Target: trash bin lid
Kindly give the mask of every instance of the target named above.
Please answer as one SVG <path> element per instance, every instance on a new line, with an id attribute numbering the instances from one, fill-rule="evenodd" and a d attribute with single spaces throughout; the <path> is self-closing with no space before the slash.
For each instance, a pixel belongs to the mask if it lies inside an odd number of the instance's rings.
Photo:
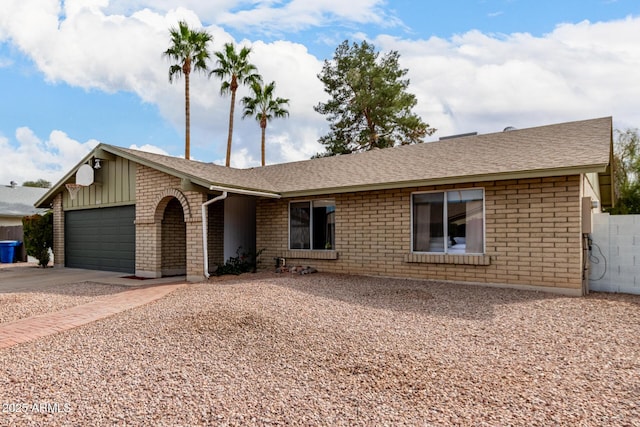
<path id="1" fill-rule="evenodd" d="M 17 246 L 22 243 L 20 241 L 12 240 L 2 240 L 1 242 L 0 240 L 0 244 L 10 246 Z"/>

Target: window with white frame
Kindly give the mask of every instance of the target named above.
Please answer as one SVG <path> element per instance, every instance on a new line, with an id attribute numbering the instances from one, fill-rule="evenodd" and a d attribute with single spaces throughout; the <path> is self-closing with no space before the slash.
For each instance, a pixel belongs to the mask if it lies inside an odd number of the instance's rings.
<path id="1" fill-rule="evenodd" d="M 452 190 L 440 192 L 416 193 L 412 194 L 412 252 L 423 252 L 457 254 L 479 254 L 484 252 L 484 189 L 467 189 L 465 190 Z"/>
<path id="2" fill-rule="evenodd" d="M 289 245 L 290 249 L 334 250 L 335 246 L 335 200 L 315 200 L 311 201 L 291 202 L 289 208 Z"/>

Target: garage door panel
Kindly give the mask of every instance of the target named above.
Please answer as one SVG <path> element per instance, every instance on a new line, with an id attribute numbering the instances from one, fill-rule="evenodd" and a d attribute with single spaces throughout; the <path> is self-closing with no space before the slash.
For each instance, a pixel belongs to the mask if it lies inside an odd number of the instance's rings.
<path id="1" fill-rule="evenodd" d="M 65 212 L 65 262 L 67 267 L 82 268 L 111 271 L 117 271 L 131 273 L 135 272 L 135 206 L 118 207 L 72 211 Z"/>

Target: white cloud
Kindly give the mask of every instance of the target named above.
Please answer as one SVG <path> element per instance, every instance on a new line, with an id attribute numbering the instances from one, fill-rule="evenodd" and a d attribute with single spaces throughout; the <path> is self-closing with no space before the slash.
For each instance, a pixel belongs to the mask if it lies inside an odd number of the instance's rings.
<path id="1" fill-rule="evenodd" d="M 238 6 L 240 4 L 245 3 L 241 0 L 217 0 L 213 1 L 191 0 L 110 0 L 108 6 L 103 9 L 105 13 L 129 15 L 141 10 L 146 9 L 162 14 L 181 8 L 193 11 L 204 22 L 211 23 L 215 23 L 216 17 L 220 14 Z"/>
<path id="2" fill-rule="evenodd" d="M 48 80 L 106 92 L 129 91 L 137 94 L 143 101 L 157 105 L 160 114 L 182 132 L 184 124 L 184 81 L 169 84 L 167 76 L 169 64 L 160 54 L 169 46 L 168 28 L 185 18 L 193 28 L 204 24 L 215 40 L 211 50 L 219 50 L 224 42 L 233 41 L 253 46 L 252 58 L 266 81 L 276 80 L 278 96 L 290 98 L 290 118 L 273 120 L 267 128 L 267 163 L 305 159 L 323 149 L 316 140 L 328 130 L 326 120 L 312 108 L 326 97 L 318 77 L 323 61 L 309 53 L 305 45 L 292 41 L 235 40 L 219 24 L 276 27 L 283 31 L 341 22 L 401 25 L 383 9 L 384 1 L 370 0 L 308 2 L 304 0 L 247 2 L 243 1 L 205 2 L 197 0 L 68 0 L 63 3 L 56 0 L 5 0 L 0 18 L 0 41 L 6 40 L 30 57 Z M 401 65 L 409 69 L 410 91 L 418 97 L 417 113 L 439 130 L 436 136 L 472 131 L 498 131 L 508 125 L 519 127 L 611 115 L 618 124 L 637 127 L 640 122 L 640 87 L 636 78 L 640 63 L 640 18 L 631 18 L 601 23 L 562 24 L 544 37 L 521 34 L 494 36 L 473 31 L 450 38 L 402 39 L 381 34 L 372 40 L 379 51 L 399 50 Z M 212 160 L 225 157 L 229 106 L 229 97 L 219 97 L 219 81 L 200 75 L 191 76 L 192 150 L 205 150 Z M 239 89 L 234 130 L 232 165 L 236 167 L 257 166 L 260 158 L 260 130 L 254 120 L 242 120 L 240 100 L 247 88 Z M 0 143 L 17 160 L 11 164 L 30 164 L 22 151 L 31 150 L 37 155 L 50 152 L 63 137 L 52 131 L 46 144 L 23 128 L 16 146 L 3 137 Z M 18 169 L 3 169 L 1 178 L 19 180 Z M 33 168 L 28 178 L 37 180 L 40 169 Z M 83 156 L 71 151 L 73 165 Z M 161 147 L 143 146 L 146 150 L 165 150 Z M 74 147 L 68 140 L 62 147 Z M 64 161 L 50 156 L 51 161 Z"/>
<path id="3" fill-rule="evenodd" d="M 290 134 L 282 133 L 267 140 L 266 147 L 266 151 L 267 163 L 273 163 L 290 162 L 303 160 L 307 160 L 316 154 L 325 151 L 321 144 L 317 142 L 319 136 L 317 132 L 310 128 L 301 130 L 293 139 Z M 274 159 L 278 161 L 268 161 Z"/>
<path id="4" fill-rule="evenodd" d="M 293 0 L 286 2 L 267 2 L 263 5 L 249 9 L 234 12 L 228 11 L 220 14 L 216 22 L 221 25 L 245 29 L 251 28 L 253 32 L 275 34 L 280 34 L 291 31 L 295 32 L 314 27 L 321 27 L 333 24 L 346 22 L 360 24 L 371 23 L 382 26 L 401 25 L 400 21 L 382 7 L 384 2 L 380 0 L 353 0 L 346 2 L 342 0 L 328 0 L 311 2 L 307 0 Z"/>
<path id="5" fill-rule="evenodd" d="M 40 139 L 30 128 L 22 127 L 15 131 L 15 143 L 11 143 L 8 138 L 0 136 L 0 150 L 3 154 L 3 166 L 0 170 L 0 183 L 14 181 L 21 183 L 28 180 L 44 179 L 54 183 L 58 181 L 74 166 L 100 142 L 93 140 L 89 140 L 83 143 L 70 138 L 66 133 L 58 130 L 52 131 L 46 140 Z"/>
<path id="6" fill-rule="evenodd" d="M 133 144 L 128 147 L 131 149 L 157 154 L 169 156 L 170 154 L 165 150 L 161 148 L 151 144 L 145 144 L 141 146 L 137 146 L 136 144 Z"/>
<path id="7" fill-rule="evenodd" d="M 384 8 L 385 0 L 355 0 L 348 2 L 341 0 L 326 0 L 315 2 L 304 0 L 268 1 L 260 0 L 248 2 L 244 0 L 219 0 L 208 2 L 196 0 L 67 0 L 72 6 L 66 8 L 75 11 L 81 9 L 112 15 L 130 16 L 142 10 L 151 11 L 161 15 L 168 14 L 179 9 L 193 11 L 206 25 L 222 25 L 250 30 L 254 33 L 281 33 L 289 31 L 298 31 L 312 27 L 325 27 L 334 23 L 355 23 L 359 24 L 372 23 L 382 26 L 392 26 L 401 25 L 400 20 Z"/>
<path id="8" fill-rule="evenodd" d="M 243 148 L 232 151 L 231 160 L 231 166 L 237 168 L 248 168 L 253 167 L 260 166 L 260 158 L 254 158 L 247 148 Z M 217 164 L 224 165 L 225 161 L 226 160 L 222 159 L 216 161 Z"/>
<path id="9" fill-rule="evenodd" d="M 637 29 L 640 24 L 640 18 L 592 24 L 586 21 L 578 24 L 564 24 L 543 37 L 535 37 L 529 34 L 513 34 L 496 38 L 473 30 L 448 40 L 434 37 L 427 40 L 406 40 L 385 36 L 378 37 L 374 42 L 379 49 L 386 51 L 393 49 L 400 52 L 402 66 L 409 69 L 410 91 L 416 95 L 419 102 L 417 110 L 431 125 L 439 129 L 437 136 L 470 131 L 489 132 L 498 131 L 509 125 L 524 127 L 573 120 L 612 115 L 617 123 L 627 126 L 632 123 L 640 123 L 640 87 L 637 83 L 637 71 L 640 64 L 640 33 Z"/>

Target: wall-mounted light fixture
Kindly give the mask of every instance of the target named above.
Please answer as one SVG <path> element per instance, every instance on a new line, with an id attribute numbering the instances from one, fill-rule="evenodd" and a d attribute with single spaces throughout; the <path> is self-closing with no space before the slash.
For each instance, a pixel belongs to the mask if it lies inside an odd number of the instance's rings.
<path id="1" fill-rule="evenodd" d="M 100 160 L 99 158 L 95 158 L 94 161 L 94 169 L 96 169 L 96 170 L 101 168 Z"/>

